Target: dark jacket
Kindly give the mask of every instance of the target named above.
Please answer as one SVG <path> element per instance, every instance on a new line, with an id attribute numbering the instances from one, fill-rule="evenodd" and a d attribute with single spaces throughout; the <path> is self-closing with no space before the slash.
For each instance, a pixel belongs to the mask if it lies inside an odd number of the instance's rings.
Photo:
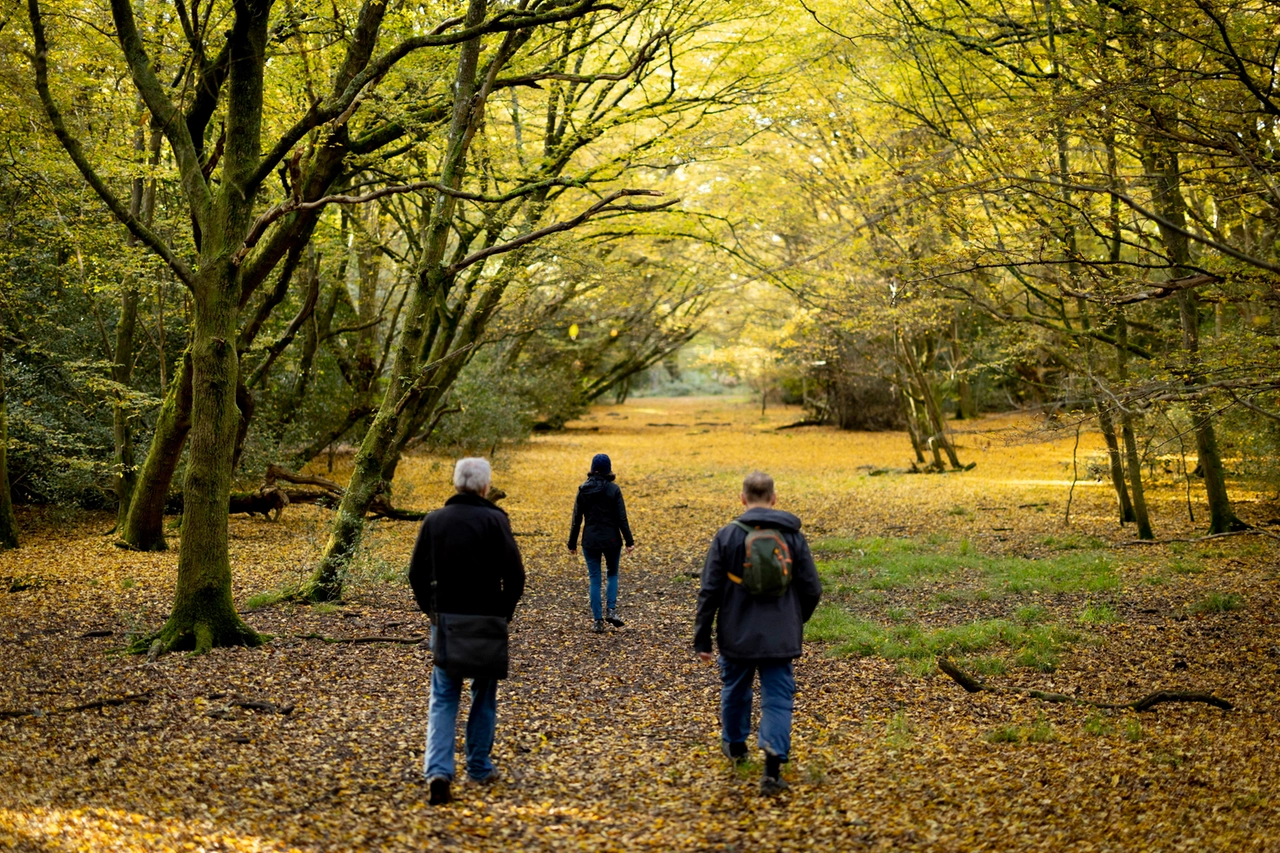
<path id="1" fill-rule="evenodd" d="M 587 550 L 602 551 L 620 547 L 624 542 L 627 547 L 634 546 L 634 541 L 628 522 L 625 505 L 621 490 L 614 482 L 592 473 L 579 488 L 575 502 L 568 548 L 572 550 L 577 547 L 579 531 L 582 527 L 582 547 Z"/>
<path id="2" fill-rule="evenodd" d="M 410 561 L 409 580 L 419 607 L 434 618 L 437 613 L 500 615 L 510 619 L 524 590 L 525 574 L 520 554 L 505 512 L 489 501 L 473 493 L 459 493 L 448 499 L 444 507 L 429 514 L 422 522 Z"/>
<path id="3" fill-rule="evenodd" d="M 798 658 L 802 652 L 803 626 L 813 613 L 821 597 L 821 585 L 807 541 L 800 532 L 801 520 L 793 514 L 770 508 L 750 508 L 738 518 L 749 525 L 779 529 L 792 554 L 792 582 L 781 597 L 755 597 L 727 578 L 728 570 L 744 564 L 746 531 L 733 523 L 721 528 L 711 543 L 703 570 L 695 623 L 694 649 L 700 652 L 712 652 L 712 620 L 716 623 L 716 641 L 721 655 L 728 658 L 746 660 L 777 660 Z"/>

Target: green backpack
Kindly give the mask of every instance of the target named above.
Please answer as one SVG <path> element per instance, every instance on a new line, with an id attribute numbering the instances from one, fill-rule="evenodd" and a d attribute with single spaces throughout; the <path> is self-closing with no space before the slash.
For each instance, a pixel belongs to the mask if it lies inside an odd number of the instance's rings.
<path id="1" fill-rule="evenodd" d="M 790 550 L 780 531 L 775 529 L 753 527 L 739 520 L 732 522 L 747 531 L 745 543 L 745 559 L 741 576 L 728 572 L 729 580 L 739 584 L 752 596 L 779 597 L 785 593 L 792 579 L 792 558 Z"/>

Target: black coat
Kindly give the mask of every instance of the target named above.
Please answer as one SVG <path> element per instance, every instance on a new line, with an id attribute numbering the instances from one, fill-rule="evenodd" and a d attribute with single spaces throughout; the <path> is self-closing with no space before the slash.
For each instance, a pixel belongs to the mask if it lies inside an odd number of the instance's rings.
<path id="1" fill-rule="evenodd" d="M 429 514 L 422 522 L 410 561 L 409 580 L 419 607 L 428 614 L 449 613 L 512 616 L 524 589 L 525 574 L 520 554 L 505 512 L 489 501 L 473 493 L 459 493 L 448 499 L 444 507 Z"/>
<path id="2" fill-rule="evenodd" d="M 777 660 L 798 658 L 802 653 L 803 625 L 812 615 L 821 597 L 821 585 L 807 541 L 800 532 L 801 520 L 793 514 L 771 508 L 751 508 L 738 517 L 746 524 L 779 529 L 792 554 L 792 580 L 785 593 L 777 598 L 751 595 L 727 577 L 728 570 L 744 564 L 746 531 L 733 523 L 720 529 L 711 543 L 703 570 L 695 622 L 694 649 L 700 652 L 712 651 L 712 624 L 716 624 L 716 641 L 721 655 L 731 659 L 752 660 Z"/>
<path id="3" fill-rule="evenodd" d="M 572 550 L 577 547 L 580 526 L 582 530 L 582 547 L 587 550 L 602 551 L 620 547 L 624 542 L 627 547 L 635 545 L 628 522 L 625 505 L 621 490 L 616 484 L 602 477 L 592 474 L 579 488 L 575 502 L 568 548 Z"/>

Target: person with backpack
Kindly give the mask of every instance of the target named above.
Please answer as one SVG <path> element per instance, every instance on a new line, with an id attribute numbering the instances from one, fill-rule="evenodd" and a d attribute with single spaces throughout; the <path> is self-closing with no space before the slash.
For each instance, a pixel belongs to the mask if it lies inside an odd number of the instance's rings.
<path id="1" fill-rule="evenodd" d="M 606 619 L 613 627 L 623 627 L 624 623 L 617 614 L 618 570 L 623 543 L 629 556 L 634 548 L 634 540 L 628 522 L 625 504 L 621 490 L 615 483 L 609 456 L 600 452 L 593 457 L 587 480 L 579 486 L 574 506 L 570 536 L 567 545 L 570 554 L 576 554 L 580 527 L 582 534 L 581 542 L 590 580 L 589 594 L 595 633 L 604 633 Z M 601 561 L 607 565 L 607 610 L 602 611 L 601 578 Z"/>
<path id="2" fill-rule="evenodd" d="M 789 759 L 795 686 L 793 663 L 802 653 L 803 627 L 816 609 L 823 589 L 798 516 L 774 508 L 776 495 L 773 478 L 759 470 L 745 477 L 740 499 L 747 511 L 717 532 L 709 548 L 702 574 L 695 621 L 694 649 L 703 662 L 712 662 L 712 627 L 715 622 L 721 680 L 722 752 L 735 762 L 746 761 L 750 728 L 753 680 L 760 676 L 761 710 L 758 744 L 766 755 L 760 791 L 771 796 L 788 788 L 780 769 Z"/>

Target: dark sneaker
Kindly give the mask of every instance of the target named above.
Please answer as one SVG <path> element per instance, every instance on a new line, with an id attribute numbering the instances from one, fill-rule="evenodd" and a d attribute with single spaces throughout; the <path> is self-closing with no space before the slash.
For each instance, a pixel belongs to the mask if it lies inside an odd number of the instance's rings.
<path id="1" fill-rule="evenodd" d="M 471 783 L 481 785 L 491 785 L 499 781 L 500 777 L 499 771 L 496 768 L 491 770 L 488 774 L 482 777 L 476 777 L 468 774 L 468 779 Z"/>
<path id="2" fill-rule="evenodd" d="M 623 627 L 625 623 L 618 617 L 616 609 L 610 609 L 607 613 L 606 620 L 609 624 L 617 628 Z"/>
<path id="3" fill-rule="evenodd" d="M 746 763 L 748 756 L 748 749 L 745 742 L 728 742 L 722 740 L 721 745 L 723 754 L 734 762 L 739 764 Z"/>
<path id="4" fill-rule="evenodd" d="M 449 778 L 442 776 L 435 776 L 428 779 L 429 791 L 428 803 L 431 805 L 440 805 L 449 803 L 452 799 L 451 794 L 451 782 Z"/>
<path id="5" fill-rule="evenodd" d="M 766 775 L 762 777 L 760 787 L 760 793 L 765 796 L 775 796 L 789 789 L 788 783 L 779 776 L 772 776 Z"/>
<path id="6" fill-rule="evenodd" d="M 605 632 L 605 624 L 603 619 L 597 619 L 594 623 L 593 632 L 597 634 Z"/>

